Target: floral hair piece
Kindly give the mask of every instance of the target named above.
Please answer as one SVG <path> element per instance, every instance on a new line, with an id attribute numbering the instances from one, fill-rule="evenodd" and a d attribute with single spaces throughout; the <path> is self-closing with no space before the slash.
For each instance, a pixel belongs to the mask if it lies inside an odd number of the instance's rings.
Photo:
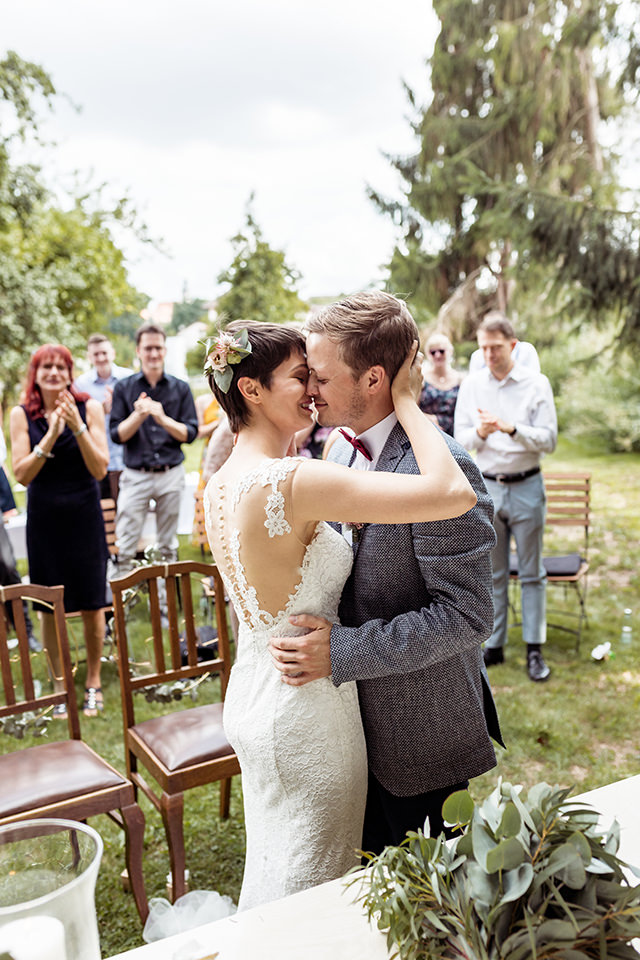
<path id="1" fill-rule="evenodd" d="M 206 358 L 204 369 L 205 375 L 212 375 L 217 386 L 223 393 L 227 393 L 231 384 L 233 375 L 232 365 L 238 364 L 241 360 L 253 351 L 246 328 L 235 334 L 223 331 L 205 341 L 199 341 L 205 345 Z"/>

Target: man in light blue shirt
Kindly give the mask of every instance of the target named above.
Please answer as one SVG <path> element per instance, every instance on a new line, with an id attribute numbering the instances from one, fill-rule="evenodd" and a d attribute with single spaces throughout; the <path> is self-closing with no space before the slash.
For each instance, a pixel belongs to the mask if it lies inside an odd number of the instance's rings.
<path id="1" fill-rule="evenodd" d="M 132 369 L 121 367 L 114 363 L 115 351 L 108 338 L 103 334 L 98 333 L 90 335 L 87 346 L 87 357 L 93 368 L 77 378 L 75 384 L 77 389 L 87 393 L 102 404 L 105 415 L 105 423 L 110 459 L 106 476 L 100 483 L 100 498 L 113 498 L 117 503 L 119 487 L 119 480 L 123 467 L 123 447 L 113 442 L 110 435 L 109 424 L 112 402 L 113 387 L 117 381 L 132 374 Z"/>
<path id="2" fill-rule="evenodd" d="M 498 541 L 492 553 L 493 577 L 494 629 L 484 648 L 485 665 L 490 667 L 503 661 L 508 623 L 508 592 L 511 536 L 515 539 L 522 600 L 523 639 L 527 645 L 527 668 L 530 679 L 539 682 L 549 678 L 550 670 L 543 658 L 542 647 L 546 640 L 546 574 L 542 559 L 546 499 L 540 464 L 542 456 L 555 450 L 557 438 L 557 419 L 551 387 L 546 376 L 513 360 L 517 342 L 511 322 L 500 311 L 492 311 L 485 316 L 477 331 L 478 342 L 486 366 L 465 378 L 460 387 L 455 412 L 454 437 L 468 450 L 475 450 L 477 463 L 495 506 L 494 523 Z"/>

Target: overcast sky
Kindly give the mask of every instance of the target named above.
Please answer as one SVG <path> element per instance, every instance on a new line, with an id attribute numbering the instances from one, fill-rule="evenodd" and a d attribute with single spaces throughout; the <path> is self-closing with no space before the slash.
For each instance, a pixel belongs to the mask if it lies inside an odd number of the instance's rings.
<path id="1" fill-rule="evenodd" d="M 58 89 L 83 109 L 78 114 L 62 98 L 44 131 L 59 143 L 54 154 L 57 179 L 69 183 L 76 168 L 94 184 L 108 182 L 116 195 L 126 189 L 155 237 L 162 237 L 173 256 L 169 259 L 130 246 L 130 280 L 157 301 L 181 299 L 184 283 L 189 297 L 209 298 L 220 291 L 215 278 L 232 260 L 231 238 L 242 225 L 247 198 L 255 190 L 254 213 L 268 243 L 286 252 L 288 261 L 304 275 L 299 288 L 303 296 L 347 294 L 379 280 L 393 246 L 394 227 L 373 208 L 365 193 L 366 183 L 397 197 L 399 180 L 381 153 L 409 153 L 414 147 L 403 80 L 416 90 L 420 103 L 428 96 L 426 61 L 438 30 L 427 0 L 325 0 L 317 5 L 298 0 L 170 0 L 0 0 L 0 56 L 9 48 L 46 68 Z"/>

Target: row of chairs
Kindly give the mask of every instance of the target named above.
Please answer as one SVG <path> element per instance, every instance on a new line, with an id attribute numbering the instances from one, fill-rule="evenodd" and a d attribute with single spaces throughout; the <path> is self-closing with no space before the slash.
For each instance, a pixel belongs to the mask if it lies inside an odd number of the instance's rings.
<path id="1" fill-rule="evenodd" d="M 134 695 L 179 682 L 193 682 L 207 675 L 219 677 L 220 701 L 224 700 L 231 662 L 224 591 L 216 566 L 196 560 L 142 567 L 112 581 L 117 662 L 122 700 L 126 777 L 82 740 L 63 597 L 63 588 L 24 584 L 0 587 L 0 667 L 4 697 L 0 709 L 0 719 L 18 715 L 38 716 L 64 703 L 67 713 L 67 739 L 28 746 L 0 755 L 0 824 L 36 817 L 64 817 L 82 821 L 104 812 L 124 829 L 126 865 L 131 889 L 142 922 L 149 912 L 142 867 L 145 818 L 137 799 L 140 790 L 161 813 L 167 838 L 174 900 L 186 893 L 183 823 L 184 792 L 194 787 L 220 781 L 220 816 L 229 817 L 231 778 L 239 772 L 238 760 L 222 729 L 222 702 L 186 707 L 143 720 L 136 719 L 136 706 L 144 699 Z M 29 649 L 23 609 L 23 600 L 40 603 L 53 614 L 60 649 L 63 690 L 49 693 L 49 682 L 34 675 L 35 656 Z M 201 592 L 203 583 L 212 597 L 217 633 L 217 650 L 214 660 L 199 661 L 195 583 Z M 127 608 L 132 592 L 145 591 L 149 606 L 144 669 L 140 672 L 130 669 L 134 658 Z M 10 607 L 18 645 L 9 650 L 7 625 Z M 168 628 L 162 629 L 160 595 L 166 590 Z"/>

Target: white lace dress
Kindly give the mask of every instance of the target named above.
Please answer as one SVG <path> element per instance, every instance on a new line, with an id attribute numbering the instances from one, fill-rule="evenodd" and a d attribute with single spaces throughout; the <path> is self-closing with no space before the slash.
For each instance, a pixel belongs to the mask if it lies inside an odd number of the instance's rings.
<path id="1" fill-rule="evenodd" d="M 292 473 L 300 461 L 294 458 L 267 461 L 229 491 L 211 480 L 205 493 L 205 513 L 209 539 L 227 590 L 240 619 L 237 654 L 225 699 L 224 728 L 241 764 L 247 844 L 245 869 L 239 907 L 243 910 L 339 877 L 358 862 L 367 785 L 366 750 L 355 683 L 346 683 L 337 688 L 328 677 L 296 688 L 283 683 L 267 649 L 270 637 L 303 633 L 287 621 L 292 613 L 312 613 L 335 622 L 342 588 L 351 568 L 352 552 L 342 536 L 322 522 L 305 551 L 297 583 L 292 583 L 287 604 L 276 616 L 261 609 L 255 589 L 247 580 L 241 557 L 241 539 L 232 521 L 244 497 L 259 485 L 264 501 L 261 526 L 265 539 L 261 554 L 262 562 L 269 564 L 269 543 L 280 537 L 292 536 L 288 495 Z"/>

